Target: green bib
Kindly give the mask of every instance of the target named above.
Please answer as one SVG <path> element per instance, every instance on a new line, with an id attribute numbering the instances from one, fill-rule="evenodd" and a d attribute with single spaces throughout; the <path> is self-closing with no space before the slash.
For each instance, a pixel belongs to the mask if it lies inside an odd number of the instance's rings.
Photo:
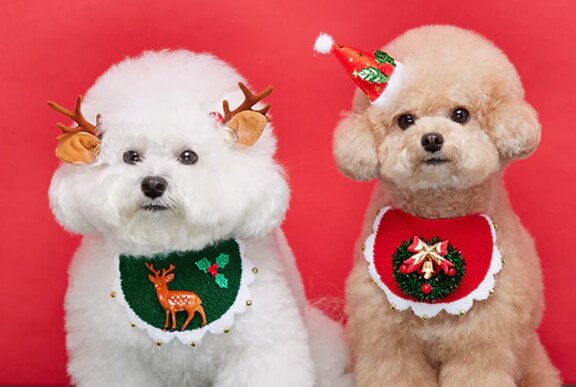
<path id="1" fill-rule="evenodd" d="M 134 256 L 120 255 L 117 260 L 118 276 L 112 296 L 125 307 L 132 327 L 143 329 L 159 346 L 176 338 L 183 343 L 195 346 L 207 332 L 214 334 L 228 333 L 234 322 L 234 316 L 244 312 L 252 303 L 248 286 L 252 281 L 257 270 L 243 254 L 242 242 L 233 239 L 223 241 L 199 251 L 178 251 L 150 256 Z"/>

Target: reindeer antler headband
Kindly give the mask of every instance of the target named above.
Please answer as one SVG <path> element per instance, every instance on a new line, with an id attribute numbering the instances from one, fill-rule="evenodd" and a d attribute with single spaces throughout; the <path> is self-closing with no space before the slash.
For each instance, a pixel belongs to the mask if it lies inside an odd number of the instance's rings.
<path id="1" fill-rule="evenodd" d="M 89 122 L 81 112 L 82 96 L 78 96 L 74 110 L 69 110 L 49 100 L 48 105 L 53 109 L 74 121 L 77 126 L 69 126 L 59 123 L 57 125 L 63 133 L 57 137 L 58 143 L 55 154 L 62 161 L 74 164 L 92 164 L 97 158 L 100 150 L 101 136 L 98 132 L 100 124 L 100 115 L 96 115 L 96 126 Z M 240 147 L 248 147 L 254 144 L 261 135 L 269 119 L 267 114 L 271 107 L 267 105 L 258 110 L 252 109 L 256 104 L 271 94 L 274 88 L 269 87 L 259 94 L 253 94 L 241 81 L 238 85 L 244 95 L 244 100 L 235 110 L 230 110 L 228 100 L 223 100 L 223 108 L 224 116 L 217 113 L 220 121 L 225 125 L 227 130 L 226 134 L 229 142 Z"/>
<path id="2" fill-rule="evenodd" d="M 218 115 L 220 119 L 227 129 L 227 138 L 230 143 L 242 147 L 248 147 L 253 145 L 260 137 L 269 119 L 267 114 L 271 107 L 270 105 L 266 105 L 262 109 L 254 110 L 253 106 L 271 94 L 273 90 L 272 86 L 267 87 L 264 91 L 256 95 L 252 93 L 244 83 L 239 82 L 238 85 L 244 95 L 244 101 L 234 110 L 230 111 L 228 100 L 223 100 L 223 108 L 224 116 Z"/>
<path id="3" fill-rule="evenodd" d="M 101 140 L 98 135 L 97 131 L 100 124 L 100 114 L 96 118 L 97 125 L 91 124 L 83 115 L 81 111 L 82 100 L 82 96 L 77 96 L 76 104 L 73 112 L 51 101 L 47 102 L 51 108 L 71 119 L 78 125 L 74 126 L 66 126 L 60 123 L 56 125 L 61 129 L 62 134 L 57 137 L 58 143 L 55 153 L 58 158 L 63 161 L 74 164 L 92 164 L 96 159 L 99 152 Z"/>

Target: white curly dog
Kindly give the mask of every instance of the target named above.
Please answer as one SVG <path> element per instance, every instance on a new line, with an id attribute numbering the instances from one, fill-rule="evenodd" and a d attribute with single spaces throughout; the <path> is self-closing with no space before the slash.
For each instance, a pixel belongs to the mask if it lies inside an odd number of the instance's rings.
<path id="1" fill-rule="evenodd" d="M 60 140 L 65 145 L 59 156 L 67 162 L 67 153 L 81 154 L 80 162 L 63 163 L 54 175 L 49 192 L 51 207 L 58 222 L 68 231 L 85 235 L 71 263 L 65 306 L 69 373 L 74 384 L 81 386 L 305 387 L 350 385 L 350 377 L 345 370 L 347 360 L 340 326 L 307 304 L 293 256 L 279 226 L 288 207 L 289 189 L 281 167 L 274 160 L 276 144 L 271 125 L 266 123 L 248 146 L 234 146 L 244 135 L 225 127 L 211 112 L 222 110 L 222 100 L 228 100 L 231 107 L 240 106 L 243 95 L 237 83 L 245 81 L 232 67 L 210 55 L 179 51 L 145 52 L 141 57 L 127 59 L 109 69 L 79 101 L 77 112 L 59 110 L 74 118 L 78 125 L 67 128 Z M 250 286 L 251 306 L 235 316 L 233 325 L 227 334 L 206 333 L 197 344 L 187 345 L 179 340 L 157 341 L 130 320 L 126 306 L 111 298 L 118 276 L 118 255 L 146 256 L 173 251 L 196 251 L 231 238 L 241 241 L 245 255 L 259 270 Z"/>

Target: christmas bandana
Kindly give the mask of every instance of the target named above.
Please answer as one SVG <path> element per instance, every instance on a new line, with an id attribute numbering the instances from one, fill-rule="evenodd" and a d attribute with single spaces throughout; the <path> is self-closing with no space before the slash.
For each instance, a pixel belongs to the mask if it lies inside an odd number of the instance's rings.
<path id="1" fill-rule="evenodd" d="M 364 246 L 364 257 L 368 261 L 370 275 L 375 282 L 384 292 L 392 307 L 397 310 L 405 310 L 409 308 L 418 316 L 424 318 L 433 317 L 443 310 L 452 315 L 462 315 L 472 307 L 473 302 L 487 299 L 494 288 L 496 274 L 501 270 L 502 264 L 501 254 L 496 244 L 496 234 L 494 224 L 488 216 L 481 214 L 475 214 L 457 218 L 439 219 L 430 219 L 418 218 L 397 209 L 386 207 L 379 211 L 374 223 L 373 232 L 367 239 Z"/>
<path id="2" fill-rule="evenodd" d="M 117 262 L 118 276 L 112 297 L 125 307 L 131 327 L 143 329 L 158 345 L 169 342 L 175 338 L 185 344 L 196 346 L 206 333 L 219 334 L 229 332 L 234 322 L 235 315 L 242 313 L 252 304 L 249 287 L 257 270 L 244 255 L 243 243 L 234 239 L 223 241 L 199 251 L 178 251 L 143 257 L 120 255 Z"/>

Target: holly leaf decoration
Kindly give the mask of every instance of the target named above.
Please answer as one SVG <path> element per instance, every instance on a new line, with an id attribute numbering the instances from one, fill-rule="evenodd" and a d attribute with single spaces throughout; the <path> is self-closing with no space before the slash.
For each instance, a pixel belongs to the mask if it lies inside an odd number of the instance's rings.
<path id="1" fill-rule="evenodd" d="M 396 66 L 396 64 L 393 58 L 385 52 L 384 52 L 380 50 L 376 50 L 374 53 L 375 60 L 380 64 L 387 63 L 392 64 L 390 65 Z"/>
<path id="2" fill-rule="evenodd" d="M 198 268 L 205 273 L 206 273 L 208 269 L 211 265 L 211 263 L 208 259 L 204 258 L 203 258 L 195 263 Z"/>
<path id="3" fill-rule="evenodd" d="M 222 274 L 217 274 L 215 278 L 215 281 L 217 285 L 221 288 L 228 288 L 228 281 L 226 277 Z"/>
<path id="4" fill-rule="evenodd" d="M 357 72 L 359 78 L 368 82 L 382 84 L 388 82 L 389 78 L 383 72 L 376 68 L 372 67 L 364 68 Z"/>
<path id="5" fill-rule="evenodd" d="M 222 253 L 216 258 L 216 264 L 217 264 L 219 268 L 224 268 L 229 262 L 229 255 Z"/>

